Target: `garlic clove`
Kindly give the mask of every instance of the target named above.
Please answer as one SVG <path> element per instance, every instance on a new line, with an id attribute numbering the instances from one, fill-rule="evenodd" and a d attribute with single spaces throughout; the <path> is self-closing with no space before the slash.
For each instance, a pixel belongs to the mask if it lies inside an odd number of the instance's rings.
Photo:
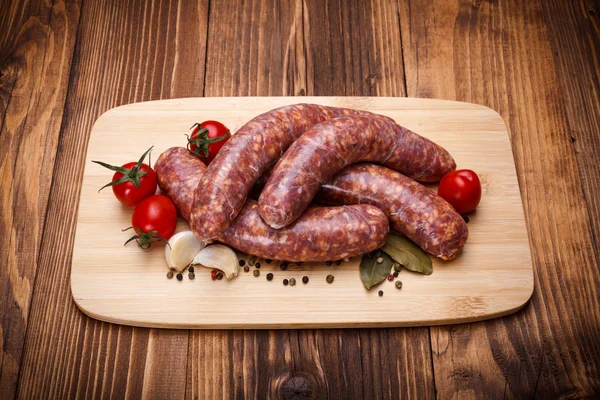
<path id="1" fill-rule="evenodd" d="M 221 244 L 215 244 L 203 248 L 195 257 L 192 262 L 193 265 L 199 264 L 205 267 L 217 269 L 223 272 L 227 279 L 231 279 L 238 275 L 239 271 L 239 261 L 236 253 L 230 248 Z"/>
<path id="2" fill-rule="evenodd" d="M 169 246 L 165 246 L 165 258 L 169 268 L 181 272 L 192 262 L 194 258 L 205 246 L 205 244 L 199 241 L 195 236 L 192 231 L 182 231 L 172 236 L 168 242 Z"/>

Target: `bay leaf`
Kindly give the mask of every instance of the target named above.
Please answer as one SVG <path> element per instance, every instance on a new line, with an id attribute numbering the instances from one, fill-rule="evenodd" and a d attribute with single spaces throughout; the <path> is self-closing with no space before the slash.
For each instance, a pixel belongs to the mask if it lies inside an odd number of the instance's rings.
<path id="1" fill-rule="evenodd" d="M 432 274 L 433 270 L 431 258 L 427 253 L 407 238 L 396 234 L 390 233 L 387 238 L 382 250 L 389 255 L 392 259 L 401 264 L 408 270 L 428 275 Z"/>
<path id="2" fill-rule="evenodd" d="M 372 257 L 370 257 L 366 254 L 362 257 L 359 268 L 361 280 L 364 286 L 369 289 L 386 279 L 391 270 L 393 262 L 392 258 L 383 251 L 380 256 L 374 254 L 378 251 L 374 252 Z M 377 263 L 378 257 L 382 257 L 383 263 Z"/>

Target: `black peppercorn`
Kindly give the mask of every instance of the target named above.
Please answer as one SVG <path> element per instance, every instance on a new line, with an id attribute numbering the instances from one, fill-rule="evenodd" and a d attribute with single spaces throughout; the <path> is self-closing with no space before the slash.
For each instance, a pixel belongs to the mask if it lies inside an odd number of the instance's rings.
<path id="1" fill-rule="evenodd" d="M 253 273 L 254 276 L 257 277 L 260 275 L 260 270 L 254 270 Z"/>
<path id="2" fill-rule="evenodd" d="M 290 286 L 295 286 L 296 282 L 295 278 L 291 278 L 289 281 Z"/>
<path id="3" fill-rule="evenodd" d="M 401 289 L 402 287 L 402 281 L 396 281 L 395 286 L 397 289 Z"/>
<path id="4" fill-rule="evenodd" d="M 173 271 L 168 271 L 167 273 L 167 277 L 168 279 L 172 279 L 174 274 Z"/>
<path id="5" fill-rule="evenodd" d="M 280 269 L 284 271 L 287 270 L 288 266 L 289 265 L 285 262 L 282 262 L 280 265 Z"/>
<path id="6" fill-rule="evenodd" d="M 239 265 L 243 267 L 245 264 L 245 260 L 241 259 L 239 261 Z"/>
<path id="7" fill-rule="evenodd" d="M 250 269 L 249 266 L 245 266 L 244 268 L 244 272 L 247 272 L 245 273 L 249 272 Z"/>
<path id="8" fill-rule="evenodd" d="M 330 274 L 330 276 L 329 274 L 326 278 L 327 283 L 331 283 L 330 284 L 334 281 L 334 276 Z"/>
<path id="9" fill-rule="evenodd" d="M 273 261 L 270 259 L 265 259 L 265 261 L 268 265 L 269 264 Z"/>
<path id="10" fill-rule="evenodd" d="M 189 272 L 194 273 L 195 271 L 194 267 L 192 266 L 191 265 L 188 269 Z"/>
<path id="11" fill-rule="evenodd" d="M 379 296 L 383 296 L 383 291 L 381 290 L 378 292 Z"/>
<path id="12" fill-rule="evenodd" d="M 302 279 L 303 283 L 305 284 L 309 282 L 309 278 L 308 276 L 304 276 Z"/>
<path id="13" fill-rule="evenodd" d="M 393 275 L 394 277 L 398 277 L 399 276 L 399 272 L 398 271 L 394 271 Z"/>
<path id="14" fill-rule="evenodd" d="M 251 256 L 248 261 L 248 263 L 250 266 L 254 266 L 254 265 L 256 261 L 256 257 L 252 256 Z"/>
<path id="15" fill-rule="evenodd" d="M 272 273 L 268 273 L 266 277 L 268 281 L 271 281 L 273 279 L 273 275 Z"/>
<path id="16" fill-rule="evenodd" d="M 176 276 L 177 280 L 181 281 L 183 279 L 183 275 L 180 273 L 179 272 Z"/>
<path id="17" fill-rule="evenodd" d="M 260 262 L 258 262 L 255 264 L 255 268 L 260 268 L 261 266 Z"/>
<path id="18" fill-rule="evenodd" d="M 284 279 L 283 282 L 284 286 L 287 286 L 289 282 L 288 279 Z"/>
<path id="19" fill-rule="evenodd" d="M 465 223 L 469 223 L 469 217 L 466 215 L 464 215 L 462 216 L 465 222 Z"/>
<path id="20" fill-rule="evenodd" d="M 222 280 L 223 276 L 223 273 L 222 272 L 218 272 L 216 276 L 217 280 Z"/>
<path id="21" fill-rule="evenodd" d="M 193 272 L 189 272 L 188 274 L 188 278 L 190 279 L 194 279 L 195 277 L 195 273 Z"/>
<path id="22" fill-rule="evenodd" d="M 336 263 L 336 265 L 339 265 L 337 266 L 341 265 L 342 260 L 338 260 L 334 263 Z"/>
<path id="23" fill-rule="evenodd" d="M 326 265 L 329 266 L 331 266 L 333 262 L 331 261 L 326 261 Z"/>

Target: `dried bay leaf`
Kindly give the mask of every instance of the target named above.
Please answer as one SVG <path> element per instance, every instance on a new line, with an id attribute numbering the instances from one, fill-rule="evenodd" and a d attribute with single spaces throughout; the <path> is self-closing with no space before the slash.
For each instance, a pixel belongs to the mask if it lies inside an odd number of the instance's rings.
<path id="1" fill-rule="evenodd" d="M 391 270 L 394 261 L 389 255 L 382 251 L 380 256 L 374 255 L 370 258 L 366 254 L 362 257 L 359 268 L 361 281 L 367 289 L 369 289 L 386 279 Z M 381 263 L 377 263 L 377 259 L 381 257 L 382 261 Z"/>
<path id="2" fill-rule="evenodd" d="M 432 274 L 433 270 L 431 257 L 419 247 L 407 238 L 396 234 L 390 233 L 387 238 L 382 250 L 397 262 L 403 265 L 408 270 L 428 275 Z"/>

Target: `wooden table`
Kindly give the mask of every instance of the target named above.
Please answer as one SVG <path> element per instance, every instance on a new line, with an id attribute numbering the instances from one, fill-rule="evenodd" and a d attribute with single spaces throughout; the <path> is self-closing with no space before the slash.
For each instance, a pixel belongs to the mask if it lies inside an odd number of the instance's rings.
<path id="1" fill-rule="evenodd" d="M 600 200 L 600 3 L 596 0 L 561 1 L 557 0 L 396 0 L 170 1 L 53 0 L 3 0 L 0 10 L 0 284 L 0 398 L 125 398 L 306 398 L 455 398 L 591 398 L 600 396 Z M 94 120 L 109 108 L 136 101 L 193 96 L 244 96 L 248 95 L 358 95 L 432 97 L 476 102 L 498 110 L 509 125 L 531 243 L 536 287 L 532 300 L 521 312 L 504 318 L 459 326 L 403 329 L 208 331 L 177 331 L 132 328 L 99 322 L 82 315 L 71 298 L 69 279 L 76 214 L 88 136 Z"/>

